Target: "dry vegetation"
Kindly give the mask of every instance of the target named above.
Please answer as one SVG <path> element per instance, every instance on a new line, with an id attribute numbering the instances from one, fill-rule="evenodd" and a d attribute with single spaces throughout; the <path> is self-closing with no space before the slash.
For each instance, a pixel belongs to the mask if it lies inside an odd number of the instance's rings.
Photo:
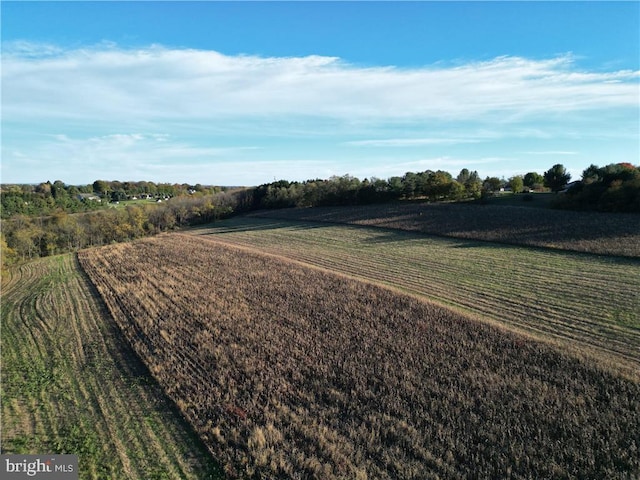
<path id="1" fill-rule="evenodd" d="M 640 259 L 610 257 L 427 236 L 419 233 L 383 229 L 312 222 L 273 220 L 254 218 L 237 218 L 190 232 L 203 238 L 257 249 L 373 282 L 387 285 L 479 315 L 483 320 L 490 320 L 546 339 L 553 338 L 567 347 L 574 347 L 626 368 L 637 375 L 640 370 Z"/>
<path id="2" fill-rule="evenodd" d="M 640 257 L 640 217 L 636 214 L 623 214 L 567 211 L 502 205 L 484 205 L 465 203 L 443 204 L 404 203 L 367 206 L 314 208 L 310 209 L 286 209 L 260 212 L 254 215 L 294 220 L 333 222 L 392 228 L 460 238 L 560 249 L 601 254 Z"/>
<path id="3" fill-rule="evenodd" d="M 175 234 L 83 252 L 78 256 L 129 341 L 231 476 L 262 478 L 588 478 L 628 478 L 640 476 L 640 385 L 521 336 L 471 320 L 446 309 L 397 292 L 277 258 L 185 235 Z"/>
<path id="4" fill-rule="evenodd" d="M 171 404 L 126 341 L 78 264 L 75 256 L 65 255 L 34 261 L 3 272 L 2 297 L 2 453 L 40 454 L 49 452 L 78 454 L 81 479 L 188 479 L 221 478 L 214 474 L 212 460 L 195 435 Z"/>

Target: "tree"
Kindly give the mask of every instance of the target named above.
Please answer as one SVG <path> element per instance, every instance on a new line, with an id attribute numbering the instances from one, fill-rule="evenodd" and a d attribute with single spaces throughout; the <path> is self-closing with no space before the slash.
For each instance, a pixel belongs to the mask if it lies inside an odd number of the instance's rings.
<path id="1" fill-rule="evenodd" d="M 464 185 L 467 195 L 472 198 L 480 198 L 482 189 L 482 185 L 483 183 L 478 174 L 477 171 L 474 171 L 469 173 L 468 179 L 464 183 Z"/>
<path id="2" fill-rule="evenodd" d="M 470 171 L 466 168 L 463 168 L 460 172 L 456 178 L 456 180 L 460 183 L 464 185 L 469 180 L 471 175 Z"/>
<path id="3" fill-rule="evenodd" d="M 5 239 L 4 234 L 0 232 L 0 255 L 1 263 L 3 267 L 13 264 L 17 259 L 18 254 L 14 248 L 9 247 Z"/>
<path id="4" fill-rule="evenodd" d="M 584 184 L 590 184 L 601 181 L 601 175 L 600 168 L 594 164 L 592 164 L 582 172 L 582 180 Z"/>
<path id="5" fill-rule="evenodd" d="M 402 177 L 403 191 L 405 198 L 411 198 L 415 196 L 416 189 L 417 185 L 418 176 L 413 172 L 406 172 L 404 176 Z"/>
<path id="6" fill-rule="evenodd" d="M 40 183 L 36 188 L 36 193 L 39 193 L 46 197 L 51 195 L 51 189 L 52 185 L 49 180 L 45 183 Z"/>
<path id="7" fill-rule="evenodd" d="M 447 198 L 454 200 L 461 200 L 465 198 L 466 194 L 466 190 L 464 185 L 454 179 L 449 185 L 449 190 L 447 193 Z"/>
<path id="8" fill-rule="evenodd" d="M 519 176 L 514 176 L 509 179 L 509 185 L 513 193 L 519 193 L 523 191 L 523 187 L 524 185 L 523 181 L 523 177 L 518 175 Z"/>
<path id="9" fill-rule="evenodd" d="M 450 192 L 452 181 L 453 181 L 451 176 L 448 172 L 441 170 L 434 172 L 425 172 L 427 175 L 426 182 L 423 193 L 433 201 L 441 199 L 447 196 Z"/>
<path id="10" fill-rule="evenodd" d="M 65 184 L 61 180 L 56 180 L 50 188 L 52 195 L 56 200 L 58 202 L 68 196 Z"/>
<path id="11" fill-rule="evenodd" d="M 536 172 L 528 172 L 523 179 L 523 184 L 531 189 L 535 189 L 538 186 L 542 186 L 544 182 L 544 177 Z"/>
<path id="12" fill-rule="evenodd" d="M 557 192 L 563 188 L 570 180 L 571 176 L 566 170 L 562 164 L 556 164 L 543 174 L 544 180 L 544 185 L 550 188 L 553 192 Z"/>
<path id="13" fill-rule="evenodd" d="M 502 185 L 502 181 L 499 178 L 495 177 L 488 177 L 484 180 L 483 185 L 483 189 L 488 192 L 492 192 L 499 191 Z"/>
<path id="14" fill-rule="evenodd" d="M 392 198 L 396 199 L 400 198 L 403 192 L 403 178 L 398 176 L 394 176 L 388 179 L 389 189 L 390 194 Z"/>
<path id="15" fill-rule="evenodd" d="M 107 192 L 109 188 L 108 182 L 101 180 L 95 180 L 93 184 L 93 192 L 100 195 L 105 195 Z"/>

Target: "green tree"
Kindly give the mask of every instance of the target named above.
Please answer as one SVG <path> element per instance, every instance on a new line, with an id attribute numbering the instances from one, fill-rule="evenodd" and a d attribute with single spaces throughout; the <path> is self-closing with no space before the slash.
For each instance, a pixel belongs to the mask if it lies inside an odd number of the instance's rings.
<path id="1" fill-rule="evenodd" d="M 494 192 L 499 191 L 502 185 L 502 180 L 496 177 L 488 177 L 484 180 L 483 185 L 483 190 L 486 192 Z"/>
<path id="2" fill-rule="evenodd" d="M 601 172 L 599 167 L 594 164 L 592 164 L 582 172 L 582 180 L 586 185 L 601 181 Z"/>
<path id="3" fill-rule="evenodd" d="M 449 185 L 449 192 L 447 193 L 447 197 L 453 200 L 462 200 L 466 195 L 466 190 L 464 185 L 454 179 Z"/>
<path id="4" fill-rule="evenodd" d="M 68 193 L 66 189 L 66 185 L 61 180 L 56 180 L 50 188 L 52 195 L 56 200 L 57 203 L 60 203 L 61 200 L 68 197 Z"/>
<path id="5" fill-rule="evenodd" d="M 474 171 L 469 173 L 468 179 L 464 183 L 464 185 L 467 195 L 472 198 L 480 198 L 482 190 L 483 183 L 478 174 L 477 171 Z"/>
<path id="6" fill-rule="evenodd" d="M 448 172 L 441 170 L 434 172 L 426 171 L 427 177 L 423 192 L 429 199 L 433 201 L 445 198 L 449 195 L 451 189 L 452 179 L 451 175 Z"/>
<path id="7" fill-rule="evenodd" d="M 561 164 L 556 164 L 543 174 L 544 180 L 544 185 L 550 188 L 553 192 L 557 192 L 563 188 L 567 184 L 571 178 L 571 175 L 566 171 L 565 167 Z"/>
<path id="8" fill-rule="evenodd" d="M 109 189 L 109 185 L 107 181 L 100 180 L 96 180 L 93 184 L 93 192 L 100 195 L 106 195 Z"/>
<path id="9" fill-rule="evenodd" d="M 514 176 L 510 178 L 508 183 L 513 193 L 519 193 L 523 191 L 524 184 L 523 181 L 523 177 L 518 175 L 519 176 Z"/>
<path id="10" fill-rule="evenodd" d="M 537 186 L 542 186 L 544 182 L 544 177 L 536 172 L 529 172 L 523 176 L 523 182 L 524 186 L 531 188 L 529 189 L 535 189 L 539 187 Z"/>
<path id="11" fill-rule="evenodd" d="M 395 199 L 400 198 L 403 192 L 403 178 L 398 176 L 394 176 L 388 179 L 389 190 L 391 197 Z"/>
<path id="12" fill-rule="evenodd" d="M 406 172 L 404 176 L 402 177 L 403 191 L 405 198 L 410 198 L 414 197 L 416 191 L 417 185 L 418 176 L 413 172 Z"/>

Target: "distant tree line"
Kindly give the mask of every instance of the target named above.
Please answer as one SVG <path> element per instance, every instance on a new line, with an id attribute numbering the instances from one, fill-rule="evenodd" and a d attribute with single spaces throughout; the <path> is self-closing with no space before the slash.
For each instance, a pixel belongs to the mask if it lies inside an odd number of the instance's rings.
<path id="1" fill-rule="evenodd" d="M 544 177 L 536 172 L 530 172 L 523 176 L 518 175 L 507 179 L 495 177 L 488 177 L 481 179 L 477 172 L 463 168 L 455 178 L 446 171 L 407 172 L 402 176 L 395 176 L 386 180 L 375 178 L 362 180 L 349 175 L 332 177 L 326 180 L 319 179 L 296 182 L 281 180 L 256 187 L 253 194 L 253 209 L 273 208 L 354 205 L 362 205 L 400 200 L 451 201 L 460 201 L 478 199 L 492 195 L 500 191 L 509 191 L 516 193 L 527 191 L 545 191 L 546 185 Z"/>
<path id="2" fill-rule="evenodd" d="M 0 238 L 3 264 L 134 239 L 181 227 L 207 223 L 238 213 L 260 209 L 371 204 L 401 200 L 456 201 L 484 198 L 504 189 L 513 192 L 553 190 L 558 193 L 554 205 L 559 208 L 590 209 L 605 211 L 640 212 L 640 168 L 626 163 L 598 167 L 593 164 L 583 172 L 582 180 L 566 186 L 571 177 L 562 165 L 555 165 L 542 175 L 532 172 L 506 180 L 495 177 L 480 178 L 477 172 L 464 169 L 455 177 L 444 171 L 411 172 L 385 180 L 375 178 L 362 180 L 349 175 L 298 182 L 281 180 L 251 188 L 224 189 L 220 188 L 147 182 L 122 182 L 97 180 L 93 184 L 80 187 L 68 186 L 61 181 L 42 183 L 36 186 L 2 185 L 2 231 Z M 125 202 L 140 198 L 171 199 L 166 202 Z M 123 202 L 116 208 L 104 208 L 108 203 Z"/>
<path id="3" fill-rule="evenodd" d="M 407 172 L 402 176 L 394 176 L 386 180 L 375 178 L 361 180 L 350 175 L 334 176 L 326 180 L 317 179 L 300 182 L 292 182 L 284 180 L 261 185 L 255 188 L 253 195 L 253 208 L 276 208 L 351 205 L 360 205 L 401 200 L 422 199 L 428 201 L 455 201 L 479 198 L 485 193 L 498 191 L 506 182 L 496 178 L 481 179 L 476 171 L 472 172 L 464 168 L 455 179 L 446 171 Z"/>

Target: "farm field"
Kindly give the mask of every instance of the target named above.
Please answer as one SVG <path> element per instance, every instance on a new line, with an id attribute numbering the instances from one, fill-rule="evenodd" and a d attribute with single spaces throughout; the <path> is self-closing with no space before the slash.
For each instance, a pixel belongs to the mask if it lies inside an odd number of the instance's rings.
<path id="1" fill-rule="evenodd" d="M 167 398 L 128 344 L 78 264 L 76 255 L 67 254 L 38 260 L 9 269 L 2 285 L 2 406 L 2 453 L 78 453 L 81 479 L 189 479 L 222 478 L 200 441 Z"/>
<path id="2" fill-rule="evenodd" d="M 506 205 L 497 198 L 486 205 L 467 203 L 440 203 L 432 204 L 413 202 L 347 207 L 295 208 L 257 212 L 255 216 L 293 220 L 331 222 L 391 228 L 459 238 L 470 239 L 609 255 L 626 256 L 640 258 L 640 215 L 633 214 L 564 211 L 545 208 L 527 207 L 525 202 L 521 202 L 523 206 Z"/>
<path id="3" fill-rule="evenodd" d="M 575 348 L 601 357 L 604 361 L 625 369 L 637 377 L 640 365 L 640 259 L 602 256 L 429 236 L 419 233 L 367 227 L 249 217 L 238 217 L 204 228 L 190 230 L 192 235 L 266 252 L 399 289 L 479 316 L 483 320 L 488 320 L 535 335 L 539 338 L 557 340 L 565 348 Z"/>
<path id="4" fill-rule="evenodd" d="M 277 228 L 231 222 L 204 238 L 193 235 L 172 234 L 80 252 L 79 259 L 129 341 L 223 466 L 229 478 L 422 478 L 632 478 L 640 474 L 637 433 L 640 428 L 640 383 L 551 346 L 397 291 L 262 253 L 275 239 L 267 234 Z M 358 231 L 368 237 L 359 248 L 391 243 L 365 229 L 341 227 L 340 235 L 323 238 L 335 252 L 343 252 Z M 301 248 L 295 238 L 295 230 L 321 237 L 325 228 L 288 224 L 290 242 L 281 244 L 293 252 L 320 249 L 312 242 Z M 262 246 L 246 247 L 250 233 L 261 233 Z M 437 245 L 430 245 L 433 257 L 444 254 Z M 623 275 L 629 264 L 612 263 Z M 244 238 L 245 248 L 229 245 Z M 372 250 L 360 260 L 375 258 Z M 411 237 L 403 239 L 407 244 L 419 242 Z M 460 245 L 445 248 L 464 252 Z"/>

